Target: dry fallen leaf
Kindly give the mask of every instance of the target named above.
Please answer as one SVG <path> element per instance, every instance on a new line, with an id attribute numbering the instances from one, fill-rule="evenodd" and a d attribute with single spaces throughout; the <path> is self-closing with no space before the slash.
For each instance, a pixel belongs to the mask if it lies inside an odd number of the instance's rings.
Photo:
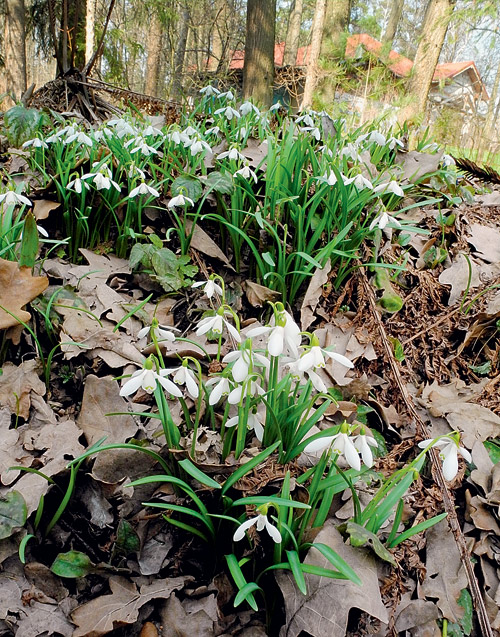
<path id="1" fill-rule="evenodd" d="M 451 290 L 447 305 L 454 305 L 460 298 L 465 290 L 474 288 L 481 284 L 478 267 L 475 262 L 469 259 L 469 262 L 463 254 L 459 254 L 450 267 L 443 271 L 439 277 L 439 282 L 444 285 L 451 285 Z"/>
<path id="2" fill-rule="evenodd" d="M 452 532 L 449 528 L 446 519 L 426 531 L 426 576 L 422 584 L 418 586 L 419 598 L 437 599 L 436 602 L 444 617 L 450 621 L 457 622 L 463 615 L 465 609 L 457 603 L 462 589 L 467 587 L 467 577 L 460 558 L 460 554 Z"/>
<path id="3" fill-rule="evenodd" d="M 402 153 L 398 152 L 397 156 L 396 163 L 402 165 L 403 172 L 402 179 L 406 179 L 412 183 L 414 183 L 429 174 L 435 172 L 438 168 L 441 161 L 442 152 L 435 154 L 423 153 L 416 151 L 411 151 L 407 153 Z"/>
<path id="4" fill-rule="evenodd" d="M 227 257 L 217 244 L 213 240 L 199 225 L 196 225 L 191 240 L 191 248 L 192 248 L 206 255 L 221 261 L 232 270 L 234 270 Z M 185 222 L 186 233 L 190 233 L 193 225 L 192 220 L 186 219 Z"/>
<path id="5" fill-rule="evenodd" d="M 9 408 L 11 413 L 14 415 L 27 420 L 29 416 L 31 405 L 31 394 L 35 393 L 39 395 L 44 395 L 46 390 L 45 385 L 40 379 L 38 373 L 42 372 L 40 364 L 35 358 L 22 363 L 18 366 L 7 361 L 3 366 L 3 373 L 0 377 L 0 405 Z"/>
<path id="6" fill-rule="evenodd" d="M 174 593 L 163 606 L 160 612 L 163 628 L 162 637 L 212 637 L 214 634 L 214 623 L 201 606 L 203 600 L 197 600 L 200 604 L 200 610 L 193 609 L 189 614 Z"/>
<path id="7" fill-rule="evenodd" d="M 91 446 L 104 436 L 106 437 L 106 444 L 125 441 L 137 432 L 138 426 L 131 415 L 110 416 L 105 414 L 128 412 L 128 403 L 119 394 L 119 384 L 111 376 L 99 377 L 92 375 L 88 375 L 85 380 L 85 386 L 81 409 L 78 421 L 78 425 L 85 435 L 88 445 Z"/>
<path id="8" fill-rule="evenodd" d="M 378 580 L 376 561 L 368 550 L 354 547 L 344 544 L 342 537 L 330 520 L 325 525 L 316 538 L 316 541 L 328 545 L 334 550 L 351 566 L 362 581 L 362 587 L 347 580 L 323 578 L 305 574 L 309 594 L 305 596 L 297 590 L 293 575 L 287 571 L 277 573 L 277 579 L 285 601 L 286 623 L 280 632 L 280 637 L 298 637 L 302 631 L 314 637 L 339 637 L 345 634 L 349 613 L 352 608 L 358 608 L 377 618 L 384 623 L 388 623 L 389 617 L 381 598 Z M 331 567 L 330 563 L 315 549 L 310 550 L 304 562 L 325 568 Z"/>
<path id="9" fill-rule="evenodd" d="M 487 262 L 492 263 L 496 263 L 500 262 L 500 231 L 497 229 L 489 226 L 485 226 L 474 222 L 470 227 L 470 235 L 467 240 L 473 245 L 476 250 L 478 257 Z"/>
<path id="10" fill-rule="evenodd" d="M 148 585 L 142 585 L 139 590 L 134 583 L 122 577 L 110 577 L 109 582 L 111 594 L 101 596 L 79 607 L 70 615 L 77 627 L 72 637 L 97 637 L 104 635 L 125 624 L 132 624 L 137 620 L 140 608 L 146 603 L 153 599 L 164 598 L 168 599 L 174 590 L 182 589 L 186 582 L 186 578 L 180 577 L 155 581 Z"/>
<path id="11" fill-rule="evenodd" d="M 31 315 L 23 307 L 34 299 L 48 287 L 48 281 L 47 277 L 33 277 L 31 268 L 25 267 L 19 268 L 17 263 L 5 260 L 0 258 L 0 330 L 19 325 L 20 321 L 26 323 L 31 319 Z"/>
<path id="12" fill-rule="evenodd" d="M 280 298 L 281 294 L 266 287 L 246 279 L 242 284 L 244 290 L 248 301 L 253 307 L 261 307 L 268 301 L 275 302 Z"/>
<path id="13" fill-rule="evenodd" d="M 315 311 L 321 297 L 323 289 L 323 287 L 328 280 L 328 276 L 331 269 L 331 262 L 329 259 L 323 268 L 317 268 L 310 280 L 301 308 L 301 330 L 306 331 L 316 318 Z"/>
<path id="14" fill-rule="evenodd" d="M 38 220 L 42 220 L 47 218 L 52 210 L 54 210 L 60 207 L 61 203 L 48 200 L 35 200 L 33 206 L 33 213 L 37 221 Z"/>

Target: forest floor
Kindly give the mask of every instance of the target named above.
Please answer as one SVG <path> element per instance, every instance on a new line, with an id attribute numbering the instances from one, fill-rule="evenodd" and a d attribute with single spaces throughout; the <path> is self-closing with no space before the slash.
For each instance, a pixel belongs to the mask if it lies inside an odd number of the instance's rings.
<path id="1" fill-rule="evenodd" d="M 18 311 L 38 295 L 39 278 L 48 278 L 48 288 L 30 307 L 35 332 L 9 327 L 0 379 L 0 532 L 0 636 L 33 637 L 40 635 L 142 637 L 278 636 L 297 637 L 410 635 L 416 637 L 484 635 L 484 625 L 500 631 L 500 399 L 500 191 L 493 191 L 450 209 L 413 208 L 406 218 L 430 234 L 413 236 L 404 249 L 384 234 L 378 251 L 388 263 L 401 264 L 378 290 L 370 268 L 356 268 L 339 292 L 334 285 L 336 271 L 326 266 L 314 274 L 300 303 L 290 309 L 303 330 L 314 330 L 322 346 L 333 346 L 356 364 L 352 370 L 330 361 L 321 373 L 338 397 L 324 416 L 331 426 L 362 415 L 364 424 L 384 437 L 386 453 L 376 458 L 373 474 L 388 476 L 414 457 L 416 442 L 459 430 L 462 444 L 472 454 L 472 463 L 461 462 L 453 481 L 444 480 L 440 459 L 435 453 L 404 496 L 401 523 L 408 527 L 447 511 L 448 518 L 389 550 L 370 536 L 349 544 L 338 530 L 354 516 L 354 503 L 349 489 L 338 491 L 326 522 L 313 540 L 330 545 L 355 571 L 363 583 L 306 575 L 308 595 L 298 592 L 292 572 L 279 570 L 266 585 L 276 596 L 265 612 L 232 605 L 237 590 L 226 569 L 199 538 L 142 504 L 155 498 L 180 507 L 186 500 L 169 484 L 147 483 L 129 489 L 130 482 L 158 472 L 157 461 L 139 449 L 121 448 L 95 453 L 68 470 L 68 464 L 105 438 L 105 445 L 132 443 L 167 455 L 157 420 L 137 415 L 150 409 L 152 395 L 141 390 L 131 399 L 120 396 L 120 378 L 135 371 L 153 350 L 137 334 L 155 315 L 160 324 L 179 328 L 186 339 L 200 342 L 212 357 L 217 353 L 217 344 L 195 334 L 199 314 L 210 308 L 191 287 L 169 297 L 149 275 L 132 270 L 128 260 L 115 257 L 106 245 L 99 252 L 82 249 L 78 264 L 49 255 L 38 274 L 17 279 L 17 265 L 2 260 L 0 278 L 11 283 L 0 288 L 0 306 Z M 201 224 L 191 244 L 190 257 L 205 277 L 215 272 L 223 275 L 234 309 L 242 315 L 242 333 L 258 325 L 270 291 L 236 275 L 210 228 Z M 194 465 L 219 482 L 240 466 L 232 453 L 223 461 L 220 433 L 204 426 L 198 430 Z M 242 497 L 279 492 L 286 473 L 273 454 L 233 486 Z M 169 366 L 181 356 L 201 359 L 198 347 L 186 341 L 174 341 L 161 350 Z M 33 337 L 46 338 L 44 318 L 50 315 L 56 346 L 44 368 Z M 381 294 L 394 291 L 404 301 L 400 310 L 390 313 L 381 307 Z M 245 555 L 258 559 L 265 547 L 256 533 Z M 362 504 L 373 495 L 373 480 L 357 488 Z M 245 461 L 256 457 L 261 447 L 255 437 L 244 453 Z M 175 424 L 185 416 L 178 402 L 168 400 Z M 327 560 L 309 555 L 305 561 L 324 567 Z M 198 483 L 196 492 L 210 501 L 209 489 Z M 300 475 L 295 460 L 287 468 L 293 477 Z M 151 294 L 138 313 L 128 312 Z M 391 526 L 381 528 L 380 538 L 386 540 Z M 148 221 L 154 229 L 160 222 L 153 214 Z M 53 565 L 69 554 L 69 564 Z M 46 204 L 47 228 L 53 215 Z M 454 215 L 449 224 L 443 223 L 443 215 Z"/>

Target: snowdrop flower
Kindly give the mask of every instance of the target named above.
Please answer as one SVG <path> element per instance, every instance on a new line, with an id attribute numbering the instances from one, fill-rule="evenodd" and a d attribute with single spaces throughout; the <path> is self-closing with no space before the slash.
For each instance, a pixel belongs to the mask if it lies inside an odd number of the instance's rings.
<path id="1" fill-rule="evenodd" d="M 163 132 L 159 129 L 150 124 L 143 130 L 142 135 L 145 136 L 149 136 L 156 137 L 160 136 L 164 139 L 164 136 Z"/>
<path id="2" fill-rule="evenodd" d="M 331 149 L 326 145 L 322 145 L 322 146 L 318 148 L 318 151 L 322 153 L 327 155 L 328 157 L 333 158 L 333 153 Z"/>
<path id="3" fill-rule="evenodd" d="M 329 436 L 317 439 L 307 445 L 304 450 L 305 453 L 313 453 L 322 451 L 330 446 L 333 453 L 343 456 L 349 465 L 353 468 L 359 471 L 361 468 L 360 458 L 352 439 L 349 435 L 349 426 L 344 422 L 341 426 L 341 430 L 333 436 Z"/>
<path id="4" fill-rule="evenodd" d="M 298 129 L 302 132 L 307 132 L 314 138 L 318 141 L 321 139 L 321 133 L 318 127 L 302 127 Z"/>
<path id="5" fill-rule="evenodd" d="M 229 89 L 229 91 L 221 93 L 219 93 L 218 97 L 221 98 L 225 98 L 230 101 L 234 100 L 234 95 Z"/>
<path id="6" fill-rule="evenodd" d="M 370 447 L 376 448 L 378 445 L 376 441 L 373 437 L 365 435 L 363 428 L 361 433 L 354 438 L 353 441 L 354 446 L 361 455 L 363 461 L 365 465 L 369 468 L 373 466 L 373 456 L 372 451 Z"/>
<path id="7" fill-rule="evenodd" d="M 205 131 L 205 135 L 208 136 L 214 134 L 214 135 L 218 135 L 219 134 L 221 130 L 219 126 L 213 126 Z"/>
<path id="8" fill-rule="evenodd" d="M 174 342 L 177 339 L 171 330 L 178 331 L 177 328 L 171 327 L 168 329 L 160 325 L 157 319 L 153 318 L 151 326 L 146 326 L 141 329 L 138 333 L 136 338 L 140 339 L 149 334 L 153 334 L 155 340 L 159 342 L 164 341 Z"/>
<path id="9" fill-rule="evenodd" d="M 361 157 L 356 146 L 352 143 L 348 143 L 344 148 L 343 147 L 340 153 L 341 157 L 346 157 L 351 160 L 355 162 L 357 161 L 361 161 Z"/>
<path id="10" fill-rule="evenodd" d="M 199 323 L 196 331 L 196 335 L 200 336 L 210 331 L 217 335 L 221 335 L 224 327 L 225 327 L 234 339 L 239 343 L 241 342 L 241 336 L 236 328 L 224 318 L 224 314 L 228 314 L 232 316 L 232 313 L 225 309 L 225 306 L 221 306 L 217 311 L 215 315 L 204 318 Z"/>
<path id="11" fill-rule="evenodd" d="M 404 143 L 399 139 L 395 137 L 390 137 L 387 139 L 387 143 L 390 150 L 393 150 L 396 146 L 396 145 L 402 148 L 404 147 Z"/>
<path id="12" fill-rule="evenodd" d="M 134 145 L 134 147 L 130 150 L 130 154 L 134 154 L 139 151 L 143 156 L 149 156 L 153 154 L 158 155 L 158 151 L 153 147 L 149 145 L 143 137 L 139 136 L 125 143 L 125 148 Z"/>
<path id="13" fill-rule="evenodd" d="M 199 134 L 198 133 L 197 129 L 189 125 L 183 131 L 187 136 L 191 136 Z"/>
<path id="14" fill-rule="evenodd" d="M 325 172 L 323 176 L 317 178 L 317 181 L 328 184 L 328 185 L 332 186 L 336 184 L 337 182 L 337 178 L 333 170 L 328 171 L 330 172 Z"/>
<path id="15" fill-rule="evenodd" d="M 271 325 L 251 329 L 247 332 L 247 336 L 251 338 L 266 334 L 269 336 L 267 345 L 270 356 L 278 356 L 283 353 L 286 345 L 293 356 L 298 357 L 298 348 L 301 342 L 301 332 L 300 328 L 295 322 L 293 318 L 284 308 L 283 304 L 278 302 L 274 307 L 275 311 L 271 321 Z"/>
<path id="16" fill-rule="evenodd" d="M 82 176 L 81 180 L 91 179 L 98 190 L 109 190 L 113 186 L 120 193 L 120 186 L 116 182 L 111 179 L 111 172 L 108 166 L 105 164 L 100 167 L 98 171 L 94 173 L 89 173 Z"/>
<path id="17" fill-rule="evenodd" d="M 209 379 L 206 383 L 206 387 L 210 387 L 214 385 L 209 397 L 209 405 L 213 405 L 217 404 L 222 397 L 229 395 L 232 388 L 228 378 L 224 376 L 220 376 Z"/>
<path id="18" fill-rule="evenodd" d="M 67 183 L 67 189 L 71 189 L 80 194 L 84 188 L 89 191 L 90 187 L 84 180 L 83 182 L 81 178 L 77 178 Z"/>
<path id="19" fill-rule="evenodd" d="M 257 395 L 261 396 L 265 394 L 264 389 L 260 386 L 256 380 L 247 378 L 244 382 L 235 387 L 229 394 L 227 399 L 229 404 L 235 405 L 240 404 L 243 398 L 249 397 L 253 397 Z"/>
<path id="20" fill-rule="evenodd" d="M 37 148 L 44 148 L 44 149 L 48 148 L 48 144 L 40 138 L 36 137 L 23 143 L 21 148 L 26 148 L 30 147 Z"/>
<path id="21" fill-rule="evenodd" d="M 192 284 L 191 288 L 203 288 L 203 292 L 209 299 L 216 293 L 221 296 L 223 296 L 223 290 L 221 286 L 211 277 L 206 281 L 199 281 Z"/>
<path id="22" fill-rule="evenodd" d="M 258 409 L 254 408 L 248 412 L 247 428 L 254 431 L 257 438 L 261 443 L 263 438 L 264 432 L 265 414 L 258 414 L 257 410 Z M 224 427 L 232 427 L 238 424 L 240 416 L 238 415 L 227 420 Z"/>
<path id="23" fill-rule="evenodd" d="M 196 140 L 188 144 L 190 148 L 190 153 L 192 157 L 203 152 L 207 151 L 211 152 L 211 148 L 209 144 L 202 140 Z"/>
<path id="24" fill-rule="evenodd" d="M 236 171 L 233 175 L 234 178 L 238 175 L 239 175 L 247 180 L 251 178 L 253 179 L 256 184 L 258 180 L 256 173 L 247 165 L 242 168 Z"/>
<path id="25" fill-rule="evenodd" d="M 83 144 L 92 147 L 93 145 L 93 140 L 87 135 L 82 131 L 78 132 L 78 131 L 70 135 L 64 140 L 64 144 L 69 144 L 75 141 L 79 144 Z"/>
<path id="26" fill-rule="evenodd" d="M 115 133 L 118 138 L 121 139 L 127 135 L 136 135 L 137 129 L 125 120 L 121 119 L 119 120 L 112 120 L 108 122 L 108 126 L 112 125 L 112 121 L 116 121 L 115 127 Z"/>
<path id="27" fill-rule="evenodd" d="M 171 141 L 176 144 L 183 144 L 190 143 L 190 138 L 186 133 L 175 130 L 166 135 L 165 138 L 169 141 Z"/>
<path id="28" fill-rule="evenodd" d="M 0 203 L 4 203 L 4 206 L 17 205 L 24 205 L 31 206 L 32 203 L 26 196 L 19 194 L 13 190 L 8 190 L 0 195 Z"/>
<path id="29" fill-rule="evenodd" d="M 399 228 L 402 227 L 401 223 L 394 217 L 390 215 L 385 211 L 381 212 L 371 223 L 369 227 L 370 231 L 377 227 L 382 230 L 390 223 L 394 225 Z"/>
<path id="30" fill-rule="evenodd" d="M 264 367 L 265 369 L 269 369 L 270 363 L 267 358 L 257 353 L 252 351 L 251 342 L 248 338 L 239 350 L 235 350 L 225 355 L 222 359 L 224 363 L 234 363 L 231 370 L 233 378 L 236 382 L 243 382 L 252 373 L 255 366 Z"/>
<path id="31" fill-rule="evenodd" d="M 269 112 L 274 112 L 282 108 L 282 104 L 278 101 L 269 108 Z"/>
<path id="32" fill-rule="evenodd" d="M 324 368 L 326 363 L 325 362 L 324 355 L 334 360 L 349 368 L 353 368 L 354 366 L 352 362 L 345 356 L 321 348 L 317 337 L 314 335 L 311 336 L 311 344 L 307 352 L 301 356 L 298 365 L 298 370 L 304 372 L 320 368 Z"/>
<path id="33" fill-rule="evenodd" d="M 244 116 L 249 114 L 249 113 L 253 111 L 257 114 L 261 114 L 258 108 L 252 103 L 248 101 L 244 101 L 246 102 L 242 103 L 239 109 L 241 114 Z"/>
<path id="34" fill-rule="evenodd" d="M 456 164 L 455 160 L 451 156 L 447 154 L 443 154 L 442 159 L 441 161 L 443 166 L 446 167 L 454 165 L 456 165 Z"/>
<path id="35" fill-rule="evenodd" d="M 359 174 L 354 177 L 355 178 L 351 178 L 351 183 L 353 183 L 355 187 L 361 190 L 365 188 L 367 188 L 373 190 L 373 186 L 371 182 L 371 181 L 366 178 L 361 174 Z"/>
<path id="36" fill-rule="evenodd" d="M 173 374 L 172 379 L 176 385 L 185 385 L 187 392 L 193 399 L 197 399 L 199 395 L 199 389 L 197 380 L 195 374 L 188 366 L 188 361 L 185 359 L 180 367 L 162 370 L 161 373 L 166 374 Z"/>
<path id="37" fill-rule="evenodd" d="M 219 109 L 215 111 L 215 115 L 224 114 L 224 115 L 228 121 L 230 121 L 234 118 L 239 119 L 240 117 L 240 113 L 236 110 L 230 106 L 228 106 Z"/>
<path id="38" fill-rule="evenodd" d="M 310 114 L 306 113 L 306 114 L 300 116 L 295 120 L 297 124 L 302 123 L 307 127 L 314 127 L 314 121 L 310 115 Z"/>
<path id="39" fill-rule="evenodd" d="M 160 193 L 155 189 L 144 182 L 142 182 L 139 186 L 135 187 L 129 194 L 129 198 L 133 198 L 139 195 L 147 195 L 155 197 L 159 197 Z"/>
<path id="40" fill-rule="evenodd" d="M 132 162 L 128 171 L 127 176 L 131 179 L 132 179 L 138 175 L 144 181 L 146 176 L 144 171 L 137 166 L 136 166 L 135 162 Z"/>
<path id="41" fill-rule="evenodd" d="M 257 507 L 258 514 L 256 517 L 248 519 L 239 526 L 233 536 L 233 541 L 240 541 L 244 536 L 246 531 L 253 526 L 256 526 L 258 532 L 260 532 L 265 529 L 275 543 L 281 543 L 282 539 L 281 534 L 277 528 L 268 521 L 267 514 L 270 505 L 266 504 Z"/>
<path id="42" fill-rule="evenodd" d="M 439 447 L 439 455 L 443 462 L 443 473 L 446 480 L 451 481 L 456 476 L 458 469 L 458 453 L 468 462 L 472 462 L 472 457 L 468 450 L 459 445 L 459 433 L 454 431 L 451 435 L 440 438 L 423 440 L 417 445 L 424 449 L 430 446 Z"/>
<path id="43" fill-rule="evenodd" d="M 375 130 L 371 132 L 371 133 L 368 137 L 368 142 L 371 143 L 375 143 L 379 145 L 379 146 L 383 146 L 385 145 L 387 141 L 384 135 L 378 131 Z"/>
<path id="44" fill-rule="evenodd" d="M 129 396 L 137 391 L 141 386 L 144 391 L 150 394 L 156 389 L 158 382 L 168 393 L 180 398 L 183 394 L 174 383 L 168 379 L 164 378 L 165 370 L 161 370 L 159 374 L 153 370 L 153 360 L 150 356 L 144 363 L 143 368 L 133 373 L 131 377 L 122 387 L 120 391 L 120 396 Z"/>
<path id="45" fill-rule="evenodd" d="M 194 206 L 194 203 L 192 199 L 181 194 L 180 194 L 175 197 L 174 197 L 168 202 L 167 207 L 170 208 L 183 206 L 187 205 Z"/>
<path id="46" fill-rule="evenodd" d="M 385 193 L 386 192 L 390 192 L 400 197 L 404 197 L 404 192 L 400 185 L 396 181 L 392 180 L 390 182 L 382 183 L 375 187 L 374 190 L 375 193 L 381 192 Z"/>
<path id="47" fill-rule="evenodd" d="M 220 94 L 220 91 L 216 88 L 211 85 L 206 85 L 208 86 L 203 87 L 199 92 L 207 97 L 215 96 Z"/>
<path id="48" fill-rule="evenodd" d="M 223 152 L 218 155 L 217 155 L 216 159 L 220 160 L 226 158 L 226 157 L 231 160 L 238 161 L 244 161 L 247 159 L 236 149 L 238 148 L 233 148 L 229 150 L 224 152 Z"/>

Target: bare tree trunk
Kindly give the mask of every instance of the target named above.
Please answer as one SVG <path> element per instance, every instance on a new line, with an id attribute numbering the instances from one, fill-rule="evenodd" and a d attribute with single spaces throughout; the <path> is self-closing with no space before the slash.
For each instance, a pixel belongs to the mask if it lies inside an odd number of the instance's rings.
<path id="1" fill-rule="evenodd" d="M 312 105 L 312 98 L 317 79 L 317 64 L 320 53 L 325 20 L 326 0 L 317 0 L 315 10 L 312 27 L 310 53 L 308 63 L 304 91 L 301 107 L 302 110 L 308 108 Z"/>
<path id="2" fill-rule="evenodd" d="M 485 122 L 483 135 L 484 145 L 486 149 L 492 144 L 498 144 L 498 132 L 496 126 L 496 114 L 498 110 L 497 102 L 500 95 L 500 63 L 497 70 L 488 105 L 488 109 Z"/>
<path id="3" fill-rule="evenodd" d="M 189 27 L 189 20 L 190 16 L 188 7 L 184 5 L 179 16 L 178 33 L 178 41 L 174 56 L 173 73 L 173 80 L 171 90 L 171 95 L 172 99 L 179 99 L 182 91 L 182 75 L 186 50 L 186 45 L 188 37 Z"/>
<path id="4" fill-rule="evenodd" d="M 351 6 L 351 0 L 327 0 L 325 14 L 322 40 L 321 45 L 321 56 L 333 55 L 343 57 L 345 50 L 345 43 L 342 42 L 344 33 L 347 29 L 349 25 Z"/>
<path id="5" fill-rule="evenodd" d="M 163 32 L 163 26 L 157 11 L 154 7 L 152 13 L 149 33 L 147 41 L 147 56 L 145 82 L 145 87 L 144 92 L 149 95 L 156 95 L 158 86 L 160 60 Z"/>
<path id="6" fill-rule="evenodd" d="M 294 66 L 296 63 L 299 44 L 300 32 L 303 7 L 303 0 L 293 0 L 290 12 L 285 43 L 284 54 L 284 66 Z"/>
<path id="7" fill-rule="evenodd" d="M 89 62 L 92 56 L 94 50 L 95 28 L 96 0 L 87 0 L 86 5 L 85 41 L 85 65 Z"/>
<path id="8" fill-rule="evenodd" d="M 413 119 L 416 115 L 424 113 L 432 80 L 444 41 L 449 22 L 454 6 L 454 0 L 430 0 L 426 10 L 420 41 L 417 50 L 408 86 L 407 93 L 413 98 L 413 102 L 400 112 L 399 119 Z"/>
<path id="9" fill-rule="evenodd" d="M 248 0 L 247 7 L 245 54 L 243 73 L 243 99 L 253 98 L 266 107 L 271 106 L 273 98 L 275 28 L 276 14 L 276 0 Z"/>
<path id="10" fill-rule="evenodd" d="M 382 42 L 387 43 L 389 42 L 392 43 L 396 35 L 397 30 L 399 22 L 401 17 L 404 4 L 404 0 L 392 0 L 391 6 L 391 10 L 389 16 L 388 22 L 384 33 L 382 37 Z"/>
<path id="11" fill-rule="evenodd" d="M 0 93 L 7 92 L 11 93 L 18 101 L 27 87 L 26 62 L 25 35 L 25 7 L 24 0 L 5 0 L 5 20 L 3 38 L 4 36 L 3 45 L 5 66 L 0 75 Z"/>

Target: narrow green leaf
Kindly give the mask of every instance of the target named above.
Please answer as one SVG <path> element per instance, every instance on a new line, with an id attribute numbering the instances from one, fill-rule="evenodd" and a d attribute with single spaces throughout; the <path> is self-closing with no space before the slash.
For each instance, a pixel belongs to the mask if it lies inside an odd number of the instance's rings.
<path id="1" fill-rule="evenodd" d="M 241 466 L 227 479 L 222 487 L 222 494 L 226 493 L 229 488 L 245 475 L 262 462 L 277 449 L 281 442 L 279 439 L 269 447 Z"/>
<path id="2" fill-rule="evenodd" d="M 19 266 L 33 268 L 38 253 L 39 243 L 38 229 L 35 218 L 31 211 L 27 213 L 24 221 L 19 258 Z"/>
<path id="3" fill-rule="evenodd" d="M 315 542 L 310 545 L 311 547 L 316 549 L 341 573 L 348 579 L 349 579 L 358 585 L 362 585 L 361 579 L 359 577 L 351 567 L 329 546 L 325 544 Z"/>
<path id="4" fill-rule="evenodd" d="M 23 537 L 20 543 L 18 551 L 20 562 L 25 565 L 26 561 L 25 552 L 27 543 L 36 536 L 32 534 L 27 534 L 27 535 Z"/>
<path id="5" fill-rule="evenodd" d="M 208 487 L 216 489 L 220 489 L 222 488 L 220 484 L 208 476 L 191 462 L 187 457 L 179 462 L 183 469 L 195 479 L 202 484 Z"/>
<path id="6" fill-rule="evenodd" d="M 300 561 L 299 557 L 296 551 L 287 550 L 286 552 L 292 573 L 298 588 L 303 595 L 307 595 L 307 588 L 302 569 L 302 565 Z"/>
<path id="7" fill-rule="evenodd" d="M 239 606 L 245 599 L 256 612 L 258 609 L 256 602 L 253 596 L 253 592 L 257 590 L 262 591 L 258 584 L 251 582 L 244 585 L 239 591 L 235 598 L 234 603 L 235 608 Z"/>
<path id="8" fill-rule="evenodd" d="M 447 513 L 445 512 L 422 522 L 410 528 L 403 532 L 394 539 L 391 543 L 387 542 L 388 548 L 394 548 L 402 542 L 418 533 L 427 529 L 433 526 L 438 523 L 446 517 Z"/>
<path id="9" fill-rule="evenodd" d="M 233 502 L 232 506 L 243 505 L 259 505 L 271 503 L 279 506 L 303 509 L 311 509 L 310 505 L 308 504 L 289 499 L 282 498 L 278 496 L 248 496 L 250 497 L 241 498 Z"/>

